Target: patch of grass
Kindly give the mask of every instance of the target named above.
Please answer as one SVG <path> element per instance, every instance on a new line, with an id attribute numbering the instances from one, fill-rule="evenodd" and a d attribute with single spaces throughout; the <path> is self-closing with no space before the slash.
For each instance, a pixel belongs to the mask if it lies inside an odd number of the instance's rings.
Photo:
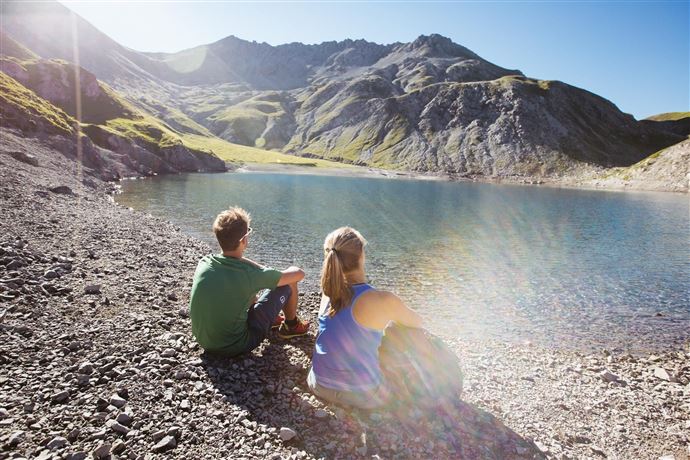
<path id="1" fill-rule="evenodd" d="M 55 106 L 3 72 L 0 72 L 0 104 L 5 117 L 10 110 L 17 112 L 26 118 L 40 118 L 46 122 L 57 131 L 65 134 L 69 134 L 73 133 L 73 127 L 76 123 L 76 120 L 67 114 L 61 109 Z"/>
<path id="2" fill-rule="evenodd" d="M 0 41 L 2 44 L 0 51 L 0 54 L 14 57 L 20 59 L 35 59 L 39 57 L 33 52 L 20 43 L 16 41 L 0 30 Z"/>
<path id="3" fill-rule="evenodd" d="M 525 88 L 532 88 L 535 90 L 549 91 L 552 81 L 550 80 L 539 80 L 521 76 L 519 75 L 507 75 L 492 81 L 501 86 L 506 87 L 514 85 L 526 85 Z"/>
<path id="4" fill-rule="evenodd" d="M 255 145 L 257 141 L 266 128 L 270 119 L 284 117 L 286 113 L 278 94 L 268 94 L 254 97 L 218 111 L 207 118 L 213 125 L 214 132 L 218 133 L 230 128 L 239 142 L 245 145 Z"/>
<path id="5" fill-rule="evenodd" d="M 136 118 L 120 118 L 109 120 L 102 126 L 105 130 L 129 139 L 160 148 L 163 148 L 181 144 L 182 140 L 178 134 L 151 116 L 144 115 Z"/>
<path id="6" fill-rule="evenodd" d="M 669 113 L 664 113 L 648 117 L 646 120 L 659 121 L 677 121 L 686 118 L 690 117 L 690 112 L 667 112 Z"/>
<path id="7" fill-rule="evenodd" d="M 210 137 L 189 134 L 181 136 L 184 145 L 195 150 L 203 151 L 213 153 L 225 161 L 237 163 L 267 163 L 284 164 L 304 166 L 312 166 L 326 168 L 347 168 L 351 166 L 319 159 L 312 159 L 299 157 L 252 147 L 235 144 L 226 141 L 216 137 Z"/>

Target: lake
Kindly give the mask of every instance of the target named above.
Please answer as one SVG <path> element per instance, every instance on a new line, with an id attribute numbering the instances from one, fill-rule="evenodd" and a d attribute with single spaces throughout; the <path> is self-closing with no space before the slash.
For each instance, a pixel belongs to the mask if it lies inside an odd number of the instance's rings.
<path id="1" fill-rule="evenodd" d="M 343 224 L 355 227 L 367 238 L 367 272 L 373 285 L 394 291 L 425 317 L 432 332 L 468 340 L 495 339 L 516 342 L 531 341 L 542 345 L 589 350 L 599 348 L 646 351 L 680 345 L 690 340 L 690 208 L 687 194 L 596 191 L 496 184 L 277 173 L 239 172 L 223 174 L 192 174 L 165 176 L 122 182 L 123 193 L 115 198 L 119 203 L 171 221 L 184 231 L 217 247 L 210 225 L 219 211 L 235 204 L 251 211 L 253 232 L 247 256 L 280 269 L 295 264 L 307 270 L 307 290 L 317 290 L 324 236 Z"/>

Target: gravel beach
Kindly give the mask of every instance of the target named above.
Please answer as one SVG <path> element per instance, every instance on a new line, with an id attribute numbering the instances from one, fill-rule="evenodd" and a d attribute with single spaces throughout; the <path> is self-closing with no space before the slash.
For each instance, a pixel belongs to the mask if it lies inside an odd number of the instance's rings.
<path id="1" fill-rule="evenodd" d="M 222 359 L 206 356 L 194 342 L 187 313 L 191 277 L 200 256 L 216 249 L 185 235 L 168 222 L 116 205 L 112 199 L 113 184 L 101 182 L 73 161 L 35 139 L 24 139 L 3 128 L 0 132 L 0 191 L 2 216 L 0 230 L 0 459 L 169 458 L 555 458 L 686 459 L 690 457 L 690 348 L 668 350 L 649 356 L 632 356 L 613 350 L 590 354 L 492 342 L 475 343 L 444 337 L 459 357 L 465 376 L 465 389 L 453 423 L 412 407 L 403 414 L 353 412 L 319 401 L 308 392 L 306 382 L 314 334 L 287 342 L 272 336 L 257 350 L 243 357 Z M 319 293 L 306 292 L 299 301 L 302 313 L 314 320 Z"/>

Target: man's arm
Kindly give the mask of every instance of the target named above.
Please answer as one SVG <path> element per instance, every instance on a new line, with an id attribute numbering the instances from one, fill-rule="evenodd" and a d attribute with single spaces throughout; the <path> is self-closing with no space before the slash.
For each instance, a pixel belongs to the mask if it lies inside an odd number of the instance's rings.
<path id="1" fill-rule="evenodd" d="M 282 274 L 277 284 L 278 287 L 288 285 L 294 284 L 303 280 L 305 276 L 305 272 L 300 268 L 295 266 L 291 266 L 281 272 Z"/>

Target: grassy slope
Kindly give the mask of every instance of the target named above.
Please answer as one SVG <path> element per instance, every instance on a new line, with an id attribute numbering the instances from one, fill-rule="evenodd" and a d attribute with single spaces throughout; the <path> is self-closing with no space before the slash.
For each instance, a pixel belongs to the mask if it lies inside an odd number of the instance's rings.
<path id="1" fill-rule="evenodd" d="M 648 117 L 646 120 L 659 121 L 675 121 L 690 117 L 690 112 L 671 112 L 667 113 L 664 113 Z"/>
<path id="2" fill-rule="evenodd" d="M 225 161 L 241 163 L 270 163 L 331 168 L 347 168 L 352 166 L 319 159 L 309 159 L 261 149 L 253 147 L 244 146 L 230 143 L 222 139 L 215 137 L 202 136 L 190 134 L 182 135 L 182 141 L 187 147 L 208 152 L 212 152 Z"/>
<path id="3" fill-rule="evenodd" d="M 73 127 L 76 121 L 62 110 L 46 100 L 40 97 L 17 81 L 3 72 L 0 72 L 0 105 L 14 110 L 26 118 L 37 118 L 46 122 L 52 129 L 65 135 L 73 133 Z"/>

